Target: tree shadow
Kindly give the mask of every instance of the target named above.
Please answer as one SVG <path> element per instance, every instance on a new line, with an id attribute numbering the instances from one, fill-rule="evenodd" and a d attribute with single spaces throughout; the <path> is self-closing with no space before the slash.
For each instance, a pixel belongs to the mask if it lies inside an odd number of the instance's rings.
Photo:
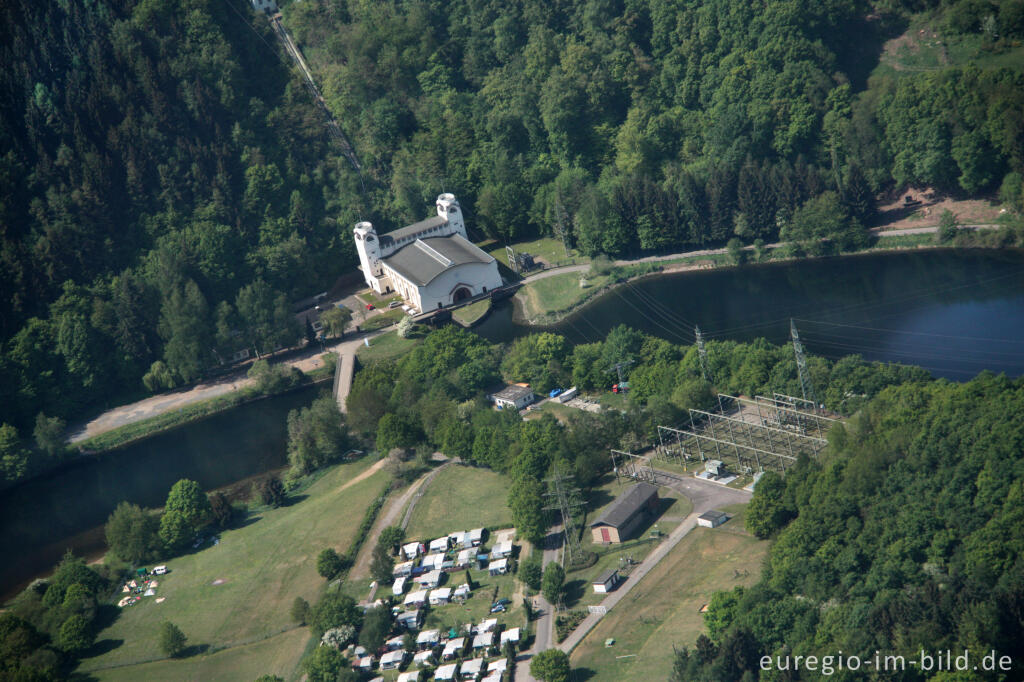
<path id="1" fill-rule="evenodd" d="M 881 17 L 874 16 L 862 18 L 854 22 L 844 31 L 834 47 L 836 53 L 838 68 L 849 77 L 851 86 L 855 92 L 863 90 L 867 87 L 868 77 L 881 60 L 885 43 L 906 31 L 908 24 L 905 18 L 891 16 Z"/>
<path id="2" fill-rule="evenodd" d="M 573 667 L 570 673 L 570 682 L 585 682 L 593 677 L 597 674 L 594 670 L 584 667 Z"/>
<path id="3" fill-rule="evenodd" d="M 199 655 L 207 652 L 210 648 L 210 644 L 195 644 L 184 648 L 175 658 L 183 659 Z"/>
<path id="4" fill-rule="evenodd" d="M 87 650 L 80 656 L 84 659 L 97 657 L 110 652 L 123 645 L 124 639 L 118 639 L 108 638 L 97 641 Z"/>
<path id="5" fill-rule="evenodd" d="M 286 496 L 285 500 L 279 507 L 290 507 L 303 501 L 307 499 L 309 495 L 305 493 L 300 493 L 298 494 L 290 495 Z"/>
<path id="6" fill-rule="evenodd" d="M 121 609 L 113 604 L 101 604 L 97 606 L 94 622 L 94 631 L 99 632 L 112 626 L 117 621 L 121 614 Z"/>
<path id="7" fill-rule="evenodd" d="M 615 496 L 606 490 L 600 489 L 596 489 L 591 492 L 587 502 L 587 509 L 588 513 L 592 513 L 598 509 L 606 505 L 615 499 Z"/>
<path id="8" fill-rule="evenodd" d="M 563 588 L 563 599 L 566 606 L 571 608 L 581 601 L 585 593 L 587 583 L 582 579 L 577 579 L 566 582 Z"/>

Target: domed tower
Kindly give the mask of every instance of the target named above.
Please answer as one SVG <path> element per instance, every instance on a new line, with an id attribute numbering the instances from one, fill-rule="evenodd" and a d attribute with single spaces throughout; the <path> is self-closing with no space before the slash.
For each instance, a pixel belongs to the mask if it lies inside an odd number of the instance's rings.
<path id="1" fill-rule="evenodd" d="M 468 238 L 464 221 L 460 206 L 454 195 L 450 193 L 445 193 L 438 196 L 436 203 L 437 215 L 448 220 L 450 233 L 458 233 L 464 238 Z"/>
<path id="2" fill-rule="evenodd" d="M 353 232 L 360 263 L 367 284 L 376 291 L 381 292 L 378 280 L 383 274 L 381 263 L 381 249 L 378 235 L 370 222 L 360 222 L 355 225 Z"/>

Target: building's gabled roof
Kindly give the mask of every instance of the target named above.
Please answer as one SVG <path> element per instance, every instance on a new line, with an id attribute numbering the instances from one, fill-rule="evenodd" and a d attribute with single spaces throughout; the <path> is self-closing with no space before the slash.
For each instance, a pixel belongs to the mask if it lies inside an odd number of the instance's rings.
<path id="1" fill-rule="evenodd" d="M 446 218 L 439 216 L 434 216 L 405 227 L 397 229 L 380 236 L 381 244 L 386 246 L 390 241 L 395 242 L 444 225 L 448 222 Z"/>
<path id="2" fill-rule="evenodd" d="M 605 525 L 617 528 L 625 523 L 657 493 L 657 487 L 648 483 L 642 482 L 636 484 L 613 502 L 590 526 L 593 527 Z"/>
<path id="3" fill-rule="evenodd" d="M 412 283 L 422 286 L 428 284 L 438 276 L 450 268 L 472 263 L 486 264 L 493 262 L 494 258 L 477 247 L 457 233 L 448 236 L 420 239 L 400 248 L 394 254 L 382 260 L 386 265 Z"/>
<path id="4" fill-rule="evenodd" d="M 593 584 L 605 584 L 612 580 L 617 573 L 617 569 L 613 568 L 606 571 L 596 578 L 593 582 Z"/>

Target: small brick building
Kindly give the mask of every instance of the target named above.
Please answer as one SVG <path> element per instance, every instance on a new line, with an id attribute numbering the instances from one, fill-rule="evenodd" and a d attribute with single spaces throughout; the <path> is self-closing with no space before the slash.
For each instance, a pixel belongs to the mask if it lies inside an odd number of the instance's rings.
<path id="1" fill-rule="evenodd" d="M 641 482 L 634 485 L 621 495 L 594 521 L 590 525 L 595 543 L 619 543 L 625 540 L 646 520 L 656 515 L 659 500 L 657 487 L 649 483 Z"/>

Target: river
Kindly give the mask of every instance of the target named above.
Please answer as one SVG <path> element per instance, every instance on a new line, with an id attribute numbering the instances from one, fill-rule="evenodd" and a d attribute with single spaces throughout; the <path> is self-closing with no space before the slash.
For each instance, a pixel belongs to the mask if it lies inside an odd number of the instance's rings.
<path id="1" fill-rule="evenodd" d="M 710 339 L 730 338 L 744 340 L 762 336 L 778 344 L 788 340 L 790 316 L 796 319 L 807 353 L 835 358 L 857 352 L 867 358 L 918 364 L 943 377 L 962 381 L 986 368 L 1018 377 L 1024 373 L 1024 251 L 944 250 L 880 254 L 664 275 L 633 282 L 596 300 L 549 329 L 566 335 L 574 343 L 597 341 L 617 324 L 626 324 L 674 342 L 692 343 L 695 322 Z M 9 596 L 12 589 L 52 567 L 67 547 L 83 555 L 103 550 L 102 524 L 122 499 L 148 507 L 161 506 L 170 487 L 180 478 L 194 478 L 206 489 L 221 487 L 285 464 L 287 411 L 309 403 L 321 389 L 310 387 L 290 394 L 254 402 L 96 457 L 86 457 L 50 475 L 29 481 L 0 495 L 0 551 L 6 560 L 0 565 L 0 593 Z M 515 323 L 511 303 L 500 304 L 475 331 L 493 341 L 506 341 L 539 329 Z"/>
<path id="2" fill-rule="evenodd" d="M 171 486 L 182 477 L 196 480 L 206 490 L 225 486 L 286 464 L 287 412 L 310 403 L 326 385 L 306 387 L 281 396 L 258 400 L 96 456 L 85 456 L 49 474 L 30 480 L 0 494 L 0 557 L 0 596 L 11 597 L 11 590 L 53 567 L 67 548 L 86 555 L 100 552 L 106 544 L 101 526 L 116 506 L 124 500 L 146 507 L 162 507 Z"/>
<path id="3" fill-rule="evenodd" d="M 854 256 L 661 275 L 638 280 L 604 295 L 554 325 L 542 329 L 564 334 L 573 344 L 597 341 L 621 323 L 673 342 L 692 344 L 694 324 L 699 324 L 706 338 L 748 340 L 761 336 L 775 343 L 789 342 L 789 318 L 794 318 L 807 353 L 834 358 L 857 353 L 868 359 L 916 364 L 938 376 L 963 381 L 986 369 L 1020 377 L 1024 372 L 1024 251 L 963 250 L 930 250 Z M 474 330 L 491 341 L 507 341 L 540 329 L 515 322 L 512 303 L 502 303 Z"/>

